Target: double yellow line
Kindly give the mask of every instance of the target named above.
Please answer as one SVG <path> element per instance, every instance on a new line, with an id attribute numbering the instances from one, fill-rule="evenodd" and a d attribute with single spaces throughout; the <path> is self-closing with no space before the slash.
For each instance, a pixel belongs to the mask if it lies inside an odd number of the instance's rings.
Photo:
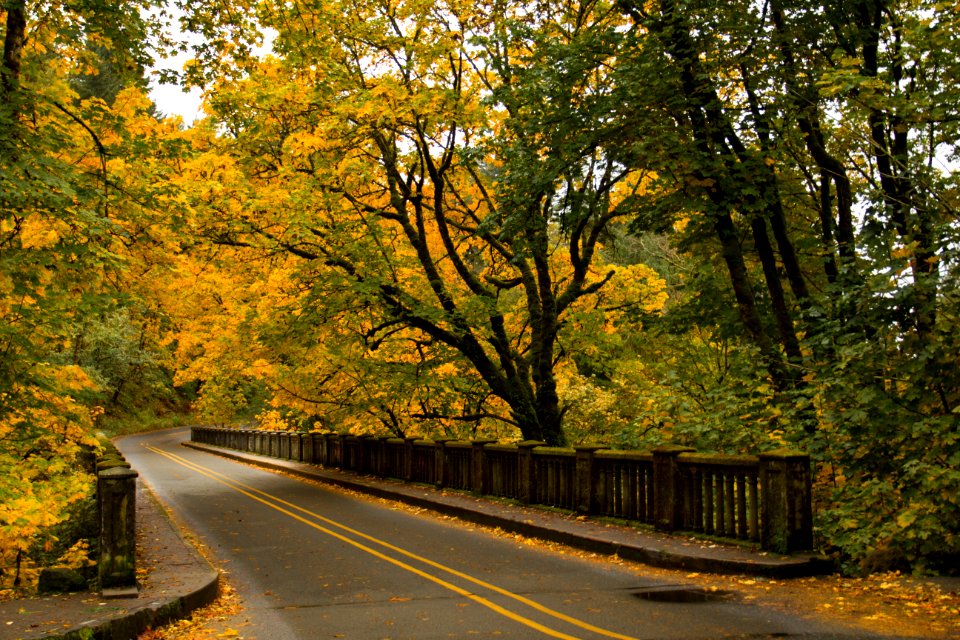
<path id="1" fill-rule="evenodd" d="M 481 596 L 399 559 L 386 554 L 357 540 L 369 542 L 394 553 L 520 603 L 541 613 L 594 634 L 621 640 L 636 640 L 630 636 L 600 628 L 547 607 L 527 598 L 381 540 L 236 480 L 170 452 L 146 445 L 147 449 L 197 473 L 226 486 L 293 519 L 384 561 L 410 572 L 477 603 L 509 619 L 536 630 L 548 636 L 565 640 L 579 640 L 578 638 L 546 626 L 499 605 Z"/>

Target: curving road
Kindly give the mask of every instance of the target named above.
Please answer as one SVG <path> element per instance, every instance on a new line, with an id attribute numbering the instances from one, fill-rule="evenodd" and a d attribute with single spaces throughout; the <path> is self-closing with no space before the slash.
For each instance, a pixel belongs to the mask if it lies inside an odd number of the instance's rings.
<path id="1" fill-rule="evenodd" d="M 213 551 L 217 564 L 228 573 L 255 624 L 251 634 L 262 640 L 345 638 L 359 640 L 481 638 L 665 638 L 780 637 L 797 634 L 820 638 L 844 637 L 839 631 L 759 606 L 729 601 L 689 603 L 655 602 L 640 597 L 659 594 L 670 587 L 620 566 L 552 554 L 509 537 L 498 537 L 457 522 L 427 517 L 179 446 L 189 432 L 183 429 L 126 437 L 117 444 L 154 493 Z"/>

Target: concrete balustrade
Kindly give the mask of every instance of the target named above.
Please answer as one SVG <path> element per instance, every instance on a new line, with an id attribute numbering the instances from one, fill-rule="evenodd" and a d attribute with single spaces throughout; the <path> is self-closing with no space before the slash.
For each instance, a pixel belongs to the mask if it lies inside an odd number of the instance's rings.
<path id="1" fill-rule="evenodd" d="M 515 499 L 525 504 L 541 504 L 593 515 L 605 515 L 650 524 L 663 531 L 687 531 L 752 541 L 779 554 L 812 549 L 811 471 L 809 454 L 787 450 L 770 452 L 755 456 L 734 456 L 698 453 L 689 447 L 667 446 L 650 451 L 611 451 L 601 446 L 581 446 L 574 449 L 554 449 L 534 440 L 506 446 L 487 439 L 469 442 L 347 435 L 328 432 L 301 433 L 248 431 L 194 426 L 191 437 L 195 442 L 245 450 L 260 454 L 361 473 Z"/>

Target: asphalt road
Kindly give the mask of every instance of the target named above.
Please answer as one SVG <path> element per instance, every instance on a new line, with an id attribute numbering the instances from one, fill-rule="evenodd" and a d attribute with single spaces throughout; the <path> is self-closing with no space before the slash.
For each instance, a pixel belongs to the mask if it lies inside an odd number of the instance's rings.
<path id="1" fill-rule="evenodd" d="M 243 634 L 265 640 L 344 638 L 359 640 L 466 638 L 661 638 L 708 639 L 738 637 L 845 637 L 842 631 L 731 597 L 697 602 L 677 602 L 677 588 L 618 565 L 554 554 L 511 537 L 502 537 L 453 521 L 411 512 L 178 446 L 188 435 L 187 429 L 127 437 L 118 443 L 124 454 L 159 498 L 209 547 L 242 599 L 254 626 Z"/>

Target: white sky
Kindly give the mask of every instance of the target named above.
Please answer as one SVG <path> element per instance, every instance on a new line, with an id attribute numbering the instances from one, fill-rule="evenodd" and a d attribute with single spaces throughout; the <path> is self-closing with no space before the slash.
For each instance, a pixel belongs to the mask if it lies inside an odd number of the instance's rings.
<path id="1" fill-rule="evenodd" d="M 149 85 L 149 94 L 162 114 L 169 116 L 178 115 L 183 118 L 184 125 L 189 126 L 204 116 L 201 106 L 203 97 L 201 89 L 195 88 L 188 91 L 177 85 L 161 85 L 153 78 Z M 169 69 L 180 73 L 187 62 L 193 58 L 192 53 L 188 51 L 163 59 L 155 59 L 154 69 Z M 167 21 L 167 28 L 176 41 L 185 38 L 188 42 L 195 41 L 199 37 L 195 34 L 184 34 L 180 29 L 176 10 Z M 271 29 L 264 29 L 263 44 L 253 49 L 254 55 L 263 56 L 272 52 L 272 46 L 277 34 Z"/>
<path id="2" fill-rule="evenodd" d="M 189 126 L 203 115 L 201 109 L 202 96 L 200 88 L 194 88 L 185 93 L 181 87 L 174 85 L 158 85 L 154 80 L 150 85 L 150 96 L 156 104 L 161 113 L 167 116 L 178 115 L 182 117 L 185 125 Z"/>
<path id="3" fill-rule="evenodd" d="M 182 117 L 185 125 L 189 126 L 203 115 L 201 111 L 202 94 L 199 88 L 186 92 L 178 85 L 160 85 L 155 77 L 151 77 L 149 84 L 149 94 L 162 114 L 169 116 L 178 115 Z M 184 34 L 180 27 L 180 18 L 182 13 L 172 4 L 167 7 L 168 13 L 157 13 L 155 9 L 146 13 L 145 17 L 161 20 L 165 25 L 164 29 L 174 41 L 195 40 L 195 34 Z M 192 58 L 191 52 L 182 52 L 167 58 L 154 57 L 153 70 L 166 69 L 181 72 L 185 63 Z"/>

